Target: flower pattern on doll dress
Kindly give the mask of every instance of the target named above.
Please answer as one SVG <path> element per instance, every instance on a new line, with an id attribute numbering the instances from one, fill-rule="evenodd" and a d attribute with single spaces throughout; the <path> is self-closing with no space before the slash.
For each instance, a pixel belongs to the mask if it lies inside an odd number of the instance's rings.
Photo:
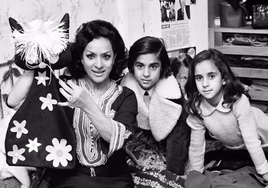
<path id="1" fill-rule="evenodd" d="M 13 125 L 14 123 L 15 127 L 13 127 L 9 130 L 12 130 L 10 131 L 16 133 L 16 138 L 19 138 L 17 139 L 21 138 L 22 134 L 28 134 L 28 130 L 25 128 L 26 124 L 26 120 L 23 120 L 20 124 L 19 122 L 15 120 L 14 122 L 13 120 Z"/>
<path id="2" fill-rule="evenodd" d="M 12 163 L 15 164 L 16 164 L 18 160 L 24 161 L 25 159 L 26 158 L 22 155 L 25 151 L 25 150 L 24 148 L 18 149 L 18 146 L 17 145 L 13 145 L 13 151 L 9 151 L 7 154 L 7 155 L 12 157 Z"/>
<path id="3" fill-rule="evenodd" d="M 70 152 L 72 150 L 72 146 L 71 145 L 67 145 L 67 140 L 65 139 L 58 140 L 57 138 L 53 138 L 51 142 L 52 142 L 52 145 L 47 145 L 45 148 L 48 153 L 48 154 L 45 159 L 45 160 L 50 161 L 52 161 L 54 167 L 58 167 L 60 164 L 64 167 L 68 166 L 68 161 L 74 160 Z M 27 135 L 29 132 L 27 128 L 27 122 L 28 121 L 24 120 L 20 122 L 16 120 L 13 121 L 14 126 L 10 130 L 11 132 L 16 133 L 16 138 L 19 139 L 23 136 L 23 134 Z M 41 105 L 40 109 L 42 110 L 46 110 L 47 109 L 52 112 L 54 108 L 52 107 L 58 103 L 57 100 L 53 99 L 52 93 L 48 93 L 45 97 L 40 96 L 39 99 L 41 101 Z M 22 154 L 27 150 L 24 148 L 18 149 L 18 147 L 15 143 L 13 146 L 13 151 L 8 151 L 8 156 L 12 157 L 12 160 L 13 164 L 16 164 L 18 160 L 25 161 L 26 159 Z M 38 142 L 38 137 L 36 137 L 32 140 L 28 139 L 29 143 L 24 146 L 28 147 L 28 151 L 29 153 L 33 151 L 37 152 L 38 154 L 38 147 L 42 145 L 43 144 Z M 37 85 L 42 86 L 46 86 L 46 81 L 50 81 L 50 78 L 46 76 L 47 72 L 46 71 L 42 72 L 44 73 L 38 72 L 38 76 L 34 77 L 37 81 Z"/>
<path id="4" fill-rule="evenodd" d="M 43 110 L 46 108 L 48 108 L 51 112 L 53 109 L 53 105 L 56 105 L 57 103 L 58 102 L 54 99 L 52 99 L 52 96 L 49 92 L 46 97 L 41 97 L 39 98 L 43 103 L 41 107 L 42 111 Z"/>
<path id="5" fill-rule="evenodd" d="M 29 152 L 28 150 L 29 153 L 33 151 L 38 152 L 38 147 L 42 145 L 41 143 L 38 143 L 37 138 L 37 136 L 34 140 L 28 139 L 29 142 L 30 143 L 25 146 L 29 148 Z"/>
<path id="6" fill-rule="evenodd" d="M 46 76 L 46 71 L 42 72 L 44 73 L 38 72 L 38 76 L 37 76 L 34 78 L 38 80 L 37 85 L 44 84 L 42 85 L 46 86 L 46 80 L 49 80 L 49 77 Z"/>
<path id="7" fill-rule="evenodd" d="M 73 148 L 69 145 L 67 145 L 67 140 L 63 139 L 59 140 L 55 138 L 52 140 L 53 146 L 50 145 L 46 146 L 46 152 L 47 150 L 50 154 L 47 155 L 46 160 L 48 161 L 52 161 L 53 159 L 53 165 L 54 167 L 58 167 L 60 163 L 63 166 L 67 166 L 68 163 L 67 160 L 70 161 L 73 159 L 71 154 L 69 153 L 72 149 Z"/>

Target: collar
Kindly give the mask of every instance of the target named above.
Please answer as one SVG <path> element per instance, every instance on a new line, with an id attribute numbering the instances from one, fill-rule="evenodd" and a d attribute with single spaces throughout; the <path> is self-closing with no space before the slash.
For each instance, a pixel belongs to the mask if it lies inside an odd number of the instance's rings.
<path id="1" fill-rule="evenodd" d="M 152 97 L 153 88 L 149 90 L 143 90 L 143 94 L 144 93 L 147 91 L 150 97 L 151 95 Z"/>
<path id="2" fill-rule="evenodd" d="M 167 99 L 179 99 L 181 96 L 180 88 L 178 83 L 174 76 L 170 76 L 167 78 L 162 79 L 158 81 L 154 88 L 150 89 L 151 95 L 150 93 L 151 98 L 149 108 L 147 108 L 143 100 L 144 90 L 140 87 L 138 83 L 132 74 L 128 74 L 124 76 L 120 84 L 129 88 L 133 90 L 136 96 L 138 104 L 138 112 L 137 119 L 139 127 L 146 130 L 151 130 L 154 137 L 157 141 L 164 140 L 162 139 L 166 138 L 176 125 L 179 118 L 182 110 L 182 105 L 175 103 Z"/>
<path id="3" fill-rule="evenodd" d="M 151 89 L 148 92 L 151 97 L 154 92 L 155 92 L 161 97 L 168 99 L 179 99 L 181 98 L 181 94 L 180 87 L 175 77 L 173 76 L 169 76 L 168 78 L 164 78 L 158 81 L 156 85 Z M 145 91 L 143 89 L 142 90 L 138 84 L 137 84 L 136 80 L 132 74 L 128 73 L 129 74 L 125 75 L 121 83 L 121 85 L 125 85 L 129 87 L 133 90 L 135 90 L 134 88 L 138 87 L 136 86 L 138 85 L 139 91 L 143 95 Z"/>
<path id="4" fill-rule="evenodd" d="M 202 98 L 202 99 L 201 103 L 199 107 L 199 111 L 202 116 L 210 116 L 213 112 L 217 110 L 218 111 L 225 113 L 230 112 L 231 110 L 226 104 L 222 105 L 223 101 L 223 95 L 220 100 L 220 101 L 216 107 L 214 107 L 207 102 L 208 101 L 204 99 L 206 98 Z"/>

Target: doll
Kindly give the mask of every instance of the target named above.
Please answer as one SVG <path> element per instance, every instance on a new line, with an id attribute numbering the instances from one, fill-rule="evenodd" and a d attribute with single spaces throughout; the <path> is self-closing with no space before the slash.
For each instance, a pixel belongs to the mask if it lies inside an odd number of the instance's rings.
<path id="1" fill-rule="evenodd" d="M 29 91 L 25 97 L 24 101 L 20 102 L 18 109 L 11 119 L 7 131 L 5 143 L 7 162 L 10 166 L 24 166 L 65 169 L 69 169 L 75 166 L 76 159 L 75 154 L 76 150 L 75 145 L 75 134 L 72 125 L 72 119 L 73 109 L 66 107 L 62 107 L 56 104 L 65 98 L 60 94 L 58 80 L 60 79 L 55 70 L 61 69 L 69 65 L 72 59 L 69 44 L 69 15 L 66 13 L 60 22 L 51 20 L 44 22 L 41 20 L 35 20 L 29 23 L 19 24 L 14 18 L 9 18 L 9 20 L 14 40 L 16 53 L 15 58 L 16 65 L 25 70 L 33 70 L 34 76 Z"/>

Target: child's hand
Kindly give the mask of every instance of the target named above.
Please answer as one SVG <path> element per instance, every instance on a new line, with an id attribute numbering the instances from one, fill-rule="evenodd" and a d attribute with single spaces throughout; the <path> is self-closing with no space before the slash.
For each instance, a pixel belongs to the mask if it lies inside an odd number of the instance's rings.
<path id="1" fill-rule="evenodd" d="M 268 173 L 264 174 L 262 176 L 265 181 L 268 182 Z"/>

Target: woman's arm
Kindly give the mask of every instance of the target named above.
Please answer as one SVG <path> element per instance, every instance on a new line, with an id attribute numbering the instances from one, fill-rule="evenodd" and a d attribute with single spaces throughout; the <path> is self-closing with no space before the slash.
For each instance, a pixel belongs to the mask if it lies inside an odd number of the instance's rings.
<path id="1" fill-rule="evenodd" d="M 118 130 L 118 126 L 123 125 L 123 130 L 130 126 L 123 122 L 119 122 L 120 118 L 124 116 L 127 117 L 133 121 L 136 117 L 136 114 L 133 114 L 133 111 L 137 113 L 137 104 L 136 99 L 134 93 L 127 98 L 118 110 L 114 120 L 109 117 L 104 113 L 101 110 L 93 100 L 87 90 L 84 89 L 74 83 L 73 81 L 69 80 L 68 85 L 62 81 L 59 82 L 61 86 L 60 91 L 65 97 L 67 99 L 72 96 L 75 101 L 71 101 L 60 103 L 58 105 L 67 106 L 81 108 L 88 116 L 100 135 L 106 142 L 110 143 L 112 139 Z M 129 100 L 134 101 L 133 105 L 127 107 L 129 108 L 124 108 L 125 105 L 131 101 L 127 101 Z M 122 116 L 122 107 L 125 111 L 125 115 Z"/>
<path id="2" fill-rule="evenodd" d="M 137 101 L 136 96 L 133 91 L 126 87 L 123 87 L 123 91 L 114 103 L 113 102 L 112 109 L 116 112 L 113 120 L 116 124 L 116 127 L 113 135 L 111 141 L 109 149 L 110 149 L 110 153 L 119 149 L 120 149 L 125 146 L 128 141 L 133 139 L 134 133 L 137 127 L 137 121 L 136 117 L 138 113 L 137 106 Z"/>
<path id="3" fill-rule="evenodd" d="M 10 92 L 6 102 L 7 102 L 7 105 L 12 108 L 19 108 L 21 102 L 23 102 L 26 97 L 27 96 L 32 84 L 34 77 L 34 71 L 28 70 L 26 71 L 25 71 L 23 75 L 18 79 Z"/>

